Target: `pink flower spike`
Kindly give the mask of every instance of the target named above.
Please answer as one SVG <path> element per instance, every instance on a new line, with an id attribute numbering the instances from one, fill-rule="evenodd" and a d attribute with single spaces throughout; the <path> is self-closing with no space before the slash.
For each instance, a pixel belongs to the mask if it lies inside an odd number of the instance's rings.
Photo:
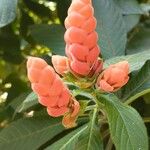
<path id="1" fill-rule="evenodd" d="M 94 16 L 94 9 L 93 9 L 91 0 L 73 0 L 70 6 L 68 11 L 68 15 L 65 21 L 66 30 L 64 38 L 66 43 L 66 55 L 68 56 L 70 69 L 72 72 L 74 74 L 81 77 L 86 77 L 84 76 L 90 77 L 91 75 L 90 70 L 96 70 L 100 72 L 101 70 L 93 68 L 91 67 L 94 67 L 94 63 L 99 60 L 98 59 L 100 53 L 100 49 L 99 49 L 97 44 L 98 40 L 98 35 L 95 31 L 97 22 Z M 97 72 L 92 72 L 92 76 L 93 75 Z"/>
<path id="2" fill-rule="evenodd" d="M 48 114 L 55 117 L 63 115 L 69 110 L 69 106 L 71 95 L 70 91 L 69 90 L 63 82 L 61 78 L 55 73 L 54 69 L 50 66 L 43 60 L 39 58 L 32 57 L 31 56 L 27 62 L 27 68 L 28 76 L 32 86 L 33 91 L 38 95 L 39 99 L 39 103 L 40 103 L 45 106 L 48 107 Z M 61 65 L 64 63 L 60 63 Z"/>

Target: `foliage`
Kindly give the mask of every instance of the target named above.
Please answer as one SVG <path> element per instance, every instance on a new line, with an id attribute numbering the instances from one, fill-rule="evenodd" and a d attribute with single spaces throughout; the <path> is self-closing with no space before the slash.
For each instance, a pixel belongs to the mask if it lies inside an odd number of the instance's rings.
<path id="1" fill-rule="evenodd" d="M 91 150 L 112 150 L 110 149 L 125 150 L 127 149 L 132 150 L 148 150 L 148 138 L 150 139 L 150 68 L 150 4 L 150 0 L 93 0 L 93 4 L 95 11 L 95 16 L 97 20 L 97 31 L 99 35 L 99 43 L 103 59 L 105 60 L 104 65 L 105 69 L 109 65 L 126 59 L 130 65 L 130 79 L 127 85 L 117 92 L 113 94 L 102 94 L 98 91 L 93 91 L 93 89 L 83 89 L 69 82 L 66 83 L 76 98 L 80 102 L 81 110 L 77 127 L 70 129 L 66 129 L 61 125 L 60 118 L 55 119 L 48 116 L 43 107 L 38 104 L 37 97 L 31 90 L 30 85 L 26 76 L 26 58 L 31 55 L 40 57 L 44 59 L 51 65 L 51 58 L 52 54 L 65 55 L 65 44 L 63 38 L 65 30 L 64 23 L 71 0 L 0 0 L 0 149 L 13 150 L 26 149 L 68 150 L 72 149 Z"/>

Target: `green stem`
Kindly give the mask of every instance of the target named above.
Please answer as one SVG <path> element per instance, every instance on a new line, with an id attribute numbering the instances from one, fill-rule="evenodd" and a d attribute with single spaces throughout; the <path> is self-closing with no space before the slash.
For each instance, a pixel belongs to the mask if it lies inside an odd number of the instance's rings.
<path id="1" fill-rule="evenodd" d="M 138 99 L 133 99 L 131 98 L 129 99 L 123 103 L 127 105 L 128 105 L 135 101 L 136 100 Z"/>
<path id="2" fill-rule="evenodd" d="M 86 111 L 92 110 L 98 107 L 95 105 L 89 105 L 91 106 L 87 106 L 85 110 Z"/>
<path id="3" fill-rule="evenodd" d="M 148 90 L 145 90 L 131 97 L 124 102 L 124 104 L 127 104 L 128 105 L 135 101 L 140 97 L 150 92 L 149 88 Z"/>

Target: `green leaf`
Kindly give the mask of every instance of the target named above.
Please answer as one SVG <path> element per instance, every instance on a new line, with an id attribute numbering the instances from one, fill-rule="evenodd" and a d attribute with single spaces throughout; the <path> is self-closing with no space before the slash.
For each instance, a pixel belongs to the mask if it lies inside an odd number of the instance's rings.
<path id="1" fill-rule="evenodd" d="M 120 8 L 122 9 L 123 15 L 140 14 L 144 13 L 143 12 L 140 5 L 137 0 L 115 0 L 116 4 L 119 5 Z"/>
<path id="2" fill-rule="evenodd" d="M 10 23 L 15 19 L 16 15 L 17 0 L 0 0 L 0 27 L 2 27 Z"/>
<path id="3" fill-rule="evenodd" d="M 23 93 L 18 96 L 11 101 L 13 102 L 10 102 L 9 106 L 11 106 L 14 110 L 18 110 L 17 109 L 21 104 L 22 106 L 22 104 L 24 100 L 29 94 L 28 91 L 27 93 Z"/>
<path id="4" fill-rule="evenodd" d="M 141 5 L 141 9 L 142 9 L 144 13 L 149 15 L 150 7 L 150 3 L 142 3 Z"/>
<path id="5" fill-rule="evenodd" d="M 103 103 L 107 114 L 109 125 L 111 136 L 116 148 L 116 150 L 148 150 L 148 139 L 147 135 L 146 128 L 140 116 L 136 110 L 129 106 L 123 105 L 115 95 L 111 94 L 107 95 L 99 95 L 99 101 Z"/>
<path id="6" fill-rule="evenodd" d="M 129 81 L 126 86 L 122 89 L 122 98 L 121 96 L 122 101 L 126 101 L 128 98 L 128 102 L 131 102 L 141 96 L 145 94 L 150 92 L 150 60 L 148 60 L 137 74 L 132 76 L 131 77 Z"/>
<path id="7" fill-rule="evenodd" d="M 31 107 L 32 107 L 38 104 L 38 99 L 37 95 L 33 92 L 31 93 L 30 93 L 22 103 L 17 109 L 17 112 L 21 112 L 25 111 Z"/>
<path id="8" fill-rule="evenodd" d="M 106 69 L 110 64 L 114 64 L 117 63 L 121 61 L 124 61 L 125 60 L 129 62 L 130 66 L 130 72 L 138 70 L 143 66 L 146 61 L 150 59 L 150 50 L 149 50 L 139 53 L 131 55 L 121 56 L 122 57 L 117 57 L 110 59 L 106 60 L 104 66 Z"/>
<path id="9" fill-rule="evenodd" d="M 100 128 L 98 124 L 97 123 L 97 115 L 98 117 L 97 109 L 94 109 L 94 112 L 91 114 L 90 121 L 88 124 L 87 130 L 81 135 L 80 135 L 78 143 L 77 142 L 76 147 L 75 149 L 88 150 L 103 150 L 103 146 L 100 133 Z"/>
<path id="10" fill-rule="evenodd" d="M 114 1 L 106 0 L 94 0 L 93 3 L 94 8 L 95 10 L 95 14 L 97 21 L 97 31 L 100 37 L 99 44 L 101 48 L 103 58 L 106 59 L 111 58 L 117 56 L 124 55 L 125 53 L 125 47 L 127 39 L 126 36 L 126 30 L 122 15 L 122 14 L 119 8 L 115 5 Z"/>
<path id="11" fill-rule="evenodd" d="M 35 118 L 21 119 L 17 121 L 10 124 L 7 128 L 3 129 L 0 133 L 0 149 L 7 150 L 11 148 L 11 150 L 19 150 L 19 149 L 23 150 L 32 149 L 36 149 L 40 147 L 43 144 L 54 137 L 55 136 L 63 131 L 64 131 L 64 127 L 61 124 L 61 120 L 57 118 L 53 119 L 49 117 L 38 117 L 40 118 Z"/>
<path id="12" fill-rule="evenodd" d="M 99 128 L 95 123 L 97 116 L 97 111 L 94 111 L 94 113 L 92 115 L 90 123 L 87 124 L 73 131 L 62 138 L 58 141 L 53 144 L 46 149 L 46 150 L 50 150 L 54 149 L 58 150 L 66 150 L 75 149 L 80 150 L 78 149 L 85 150 L 101 150 L 103 149 L 101 141 L 100 133 Z"/>
<path id="13" fill-rule="evenodd" d="M 60 25 L 52 25 L 42 24 L 38 24 L 40 25 L 35 25 L 31 26 L 30 30 L 31 34 L 31 35 L 35 41 L 39 43 L 40 44 L 44 45 L 53 50 L 51 51 L 56 54 L 63 55 L 65 54 L 65 47 L 64 40 L 64 36 L 65 28 Z"/>
<path id="14" fill-rule="evenodd" d="M 132 15 L 127 15 L 123 16 L 124 21 L 126 25 L 126 28 L 127 32 L 128 32 L 134 28 L 132 27 L 134 27 L 139 23 L 140 19 L 140 15 L 136 14 L 138 15 L 134 14 L 136 15 L 132 14 L 134 15 L 130 14 Z"/>
<path id="15" fill-rule="evenodd" d="M 117 6 L 118 5 L 120 7 L 123 17 L 126 27 L 127 32 L 128 32 L 138 23 L 140 19 L 140 15 L 144 13 L 141 8 L 140 4 L 136 1 L 138 0 L 115 0 Z"/>
<path id="16" fill-rule="evenodd" d="M 138 53 L 150 48 L 150 29 L 145 27 L 139 27 L 137 31 L 134 35 L 132 39 L 128 42 L 127 49 L 127 54 L 129 54 Z M 147 53 L 149 53 L 148 51 Z"/>
<path id="17" fill-rule="evenodd" d="M 75 130 L 74 130 L 62 138 L 58 141 L 46 148 L 46 150 L 52 150 L 52 149 L 56 150 L 60 149 L 58 150 L 67 150 L 74 149 L 78 141 L 79 136 L 85 132 L 87 128 L 87 124 L 83 126 L 78 128 Z"/>

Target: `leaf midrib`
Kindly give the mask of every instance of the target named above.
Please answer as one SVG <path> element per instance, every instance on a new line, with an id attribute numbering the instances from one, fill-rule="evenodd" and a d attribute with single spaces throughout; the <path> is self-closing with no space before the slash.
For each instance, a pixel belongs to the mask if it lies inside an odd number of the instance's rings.
<path id="1" fill-rule="evenodd" d="M 91 122 L 90 126 L 89 137 L 87 146 L 87 150 L 91 150 L 89 149 L 90 147 L 90 145 L 93 132 L 92 133 L 94 126 L 95 121 L 97 110 L 98 109 L 94 109 L 94 110 Z"/>
<path id="2" fill-rule="evenodd" d="M 122 116 L 122 114 L 118 107 L 113 103 L 114 108 L 119 112 L 118 114 L 118 118 L 120 116 L 121 119 L 124 124 L 124 128 L 126 131 L 128 133 L 128 131 L 126 127 L 126 120 L 125 122 Z M 132 146 L 133 149 L 133 146 L 131 142 L 131 140 L 128 141 L 130 141 L 130 145 Z M 129 138 L 130 139 L 130 136 L 131 135 L 127 134 Z M 125 106 L 124 105 L 124 107 L 125 107 Z"/>
<path id="3" fill-rule="evenodd" d="M 73 136 L 63 145 L 62 146 L 59 150 L 63 150 L 67 145 L 79 135 L 81 134 L 79 133 L 81 133 L 85 130 L 87 130 L 85 129 L 89 126 L 86 126 L 77 133 Z"/>

